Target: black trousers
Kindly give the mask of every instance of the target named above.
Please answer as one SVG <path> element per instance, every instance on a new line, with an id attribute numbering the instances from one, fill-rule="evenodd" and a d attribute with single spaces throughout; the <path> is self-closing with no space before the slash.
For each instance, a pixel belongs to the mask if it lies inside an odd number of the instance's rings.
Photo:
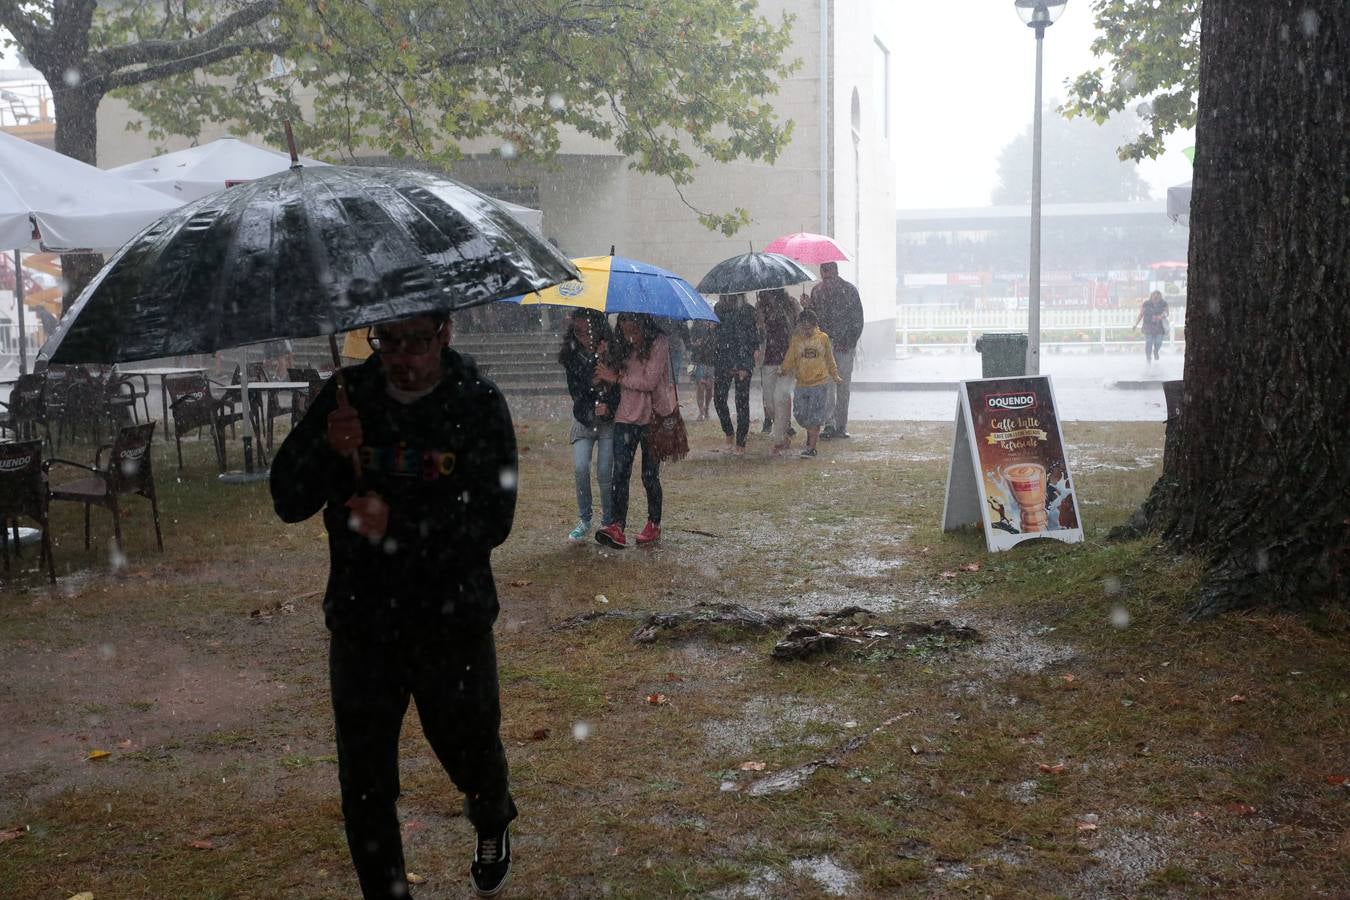
<path id="1" fill-rule="evenodd" d="M 490 630 L 465 636 L 429 628 L 392 642 L 379 642 L 362 633 L 333 633 L 330 642 L 330 681 L 336 728 L 342 805 L 349 847 L 365 899 L 408 897 L 406 870 L 395 804 L 399 795 L 398 746 L 401 724 L 411 698 L 416 701 L 419 718 L 430 745 L 454 784 L 464 793 L 467 817 L 480 833 L 500 832 L 517 814 L 509 793 L 507 760 L 499 737 L 500 709 L 495 644 Z"/>
<path id="2" fill-rule="evenodd" d="M 714 403 L 724 435 L 733 435 L 733 430 L 728 402 L 729 387 L 734 383 L 736 411 L 735 442 L 737 446 L 745 447 L 750 424 L 749 397 L 751 382 L 750 377 L 737 380 L 729 369 L 717 368 L 715 372 L 714 385 Z"/>
<path id="3" fill-rule="evenodd" d="M 642 448 L 641 479 L 647 497 L 648 519 L 657 525 L 661 523 L 663 494 L 659 476 L 660 463 L 651 452 L 647 438 L 649 426 L 615 422 L 613 429 L 613 460 L 611 509 L 615 520 L 626 529 L 629 503 L 629 488 L 634 460 L 639 444 Z"/>

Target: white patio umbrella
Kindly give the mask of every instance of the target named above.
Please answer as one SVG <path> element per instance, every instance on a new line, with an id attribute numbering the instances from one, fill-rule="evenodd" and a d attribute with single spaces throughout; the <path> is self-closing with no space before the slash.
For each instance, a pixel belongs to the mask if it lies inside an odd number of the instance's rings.
<path id="1" fill-rule="evenodd" d="M 180 206 L 181 202 L 139 185 L 130 184 L 97 168 L 0 131 L 0 249 L 14 251 L 17 275 L 21 250 L 115 249 L 173 208 Z M 21 373 L 26 367 L 23 314 L 22 277 L 16 278 Z"/>
<path id="2" fill-rule="evenodd" d="M 289 154 L 256 146 L 235 138 L 222 138 L 206 144 L 168 153 L 108 169 L 108 173 L 176 198 L 184 204 L 224 189 L 228 182 L 254 180 L 286 170 L 292 165 Z M 302 157 L 299 162 L 307 167 L 326 166 L 324 162 Z"/>

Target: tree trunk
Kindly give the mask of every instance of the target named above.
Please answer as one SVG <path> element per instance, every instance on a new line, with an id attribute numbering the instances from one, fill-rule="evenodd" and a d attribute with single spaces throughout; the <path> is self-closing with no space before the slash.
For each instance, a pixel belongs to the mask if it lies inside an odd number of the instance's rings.
<path id="1" fill-rule="evenodd" d="M 85 88 L 64 86 L 63 73 L 55 79 L 47 75 L 48 82 L 53 85 L 53 95 L 56 111 L 56 122 L 54 145 L 56 151 L 91 165 L 97 165 L 97 111 L 104 94 Z M 99 253 L 62 253 L 61 258 L 63 285 L 63 313 L 68 310 L 84 287 L 100 269 L 104 259 Z M 59 91 L 56 86 L 63 86 Z"/>
<path id="2" fill-rule="evenodd" d="M 1174 454 L 1141 511 L 1146 522 L 1179 549 L 1203 554 L 1211 560 L 1193 616 L 1268 603 L 1292 605 L 1347 601 L 1350 572 L 1350 323 L 1348 157 L 1350 10 L 1344 0 L 1205 0 L 1202 10 L 1200 87 L 1190 237 L 1184 398 Z"/>

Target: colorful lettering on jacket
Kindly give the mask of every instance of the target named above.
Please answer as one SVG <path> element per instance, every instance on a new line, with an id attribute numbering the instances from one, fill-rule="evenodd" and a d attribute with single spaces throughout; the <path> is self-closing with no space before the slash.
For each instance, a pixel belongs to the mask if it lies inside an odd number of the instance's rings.
<path id="1" fill-rule="evenodd" d="M 400 444 L 395 446 L 385 446 L 377 447 L 365 446 L 360 449 L 361 464 L 364 471 L 377 472 L 400 477 L 419 477 L 424 480 L 432 481 L 451 475 L 455 469 L 457 458 L 455 452 L 416 448 Z"/>

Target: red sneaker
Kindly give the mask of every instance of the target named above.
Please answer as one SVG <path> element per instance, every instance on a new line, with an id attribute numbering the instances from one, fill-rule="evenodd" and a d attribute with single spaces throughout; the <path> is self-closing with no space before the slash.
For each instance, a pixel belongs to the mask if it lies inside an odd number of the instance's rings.
<path id="1" fill-rule="evenodd" d="M 595 539 L 600 543 L 615 549 L 626 549 L 627 544 L 623 529 L 620 523 L 616 522 L 605 526 L 596 532 Z"/>
<path id="2" fill-rule="evenodd" d="M 660 526 L 649 520 L 646 524 L 642 532 L 637 536 L 636 541 L 638 545 L 647 545 L 655 542 L 660 538 L 661 530 Z"/>

